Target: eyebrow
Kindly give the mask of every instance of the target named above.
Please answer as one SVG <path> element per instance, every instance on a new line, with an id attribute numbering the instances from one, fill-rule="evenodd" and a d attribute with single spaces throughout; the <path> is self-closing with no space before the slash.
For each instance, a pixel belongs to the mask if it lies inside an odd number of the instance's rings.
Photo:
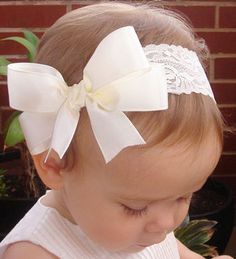
<path id="1" fill-rule="evenodd" d="M 206 181 L 202 181 L 201 184 L 198 185 L 197 188 L 193 188 L 195 189 L 191 192 L 189 192 L 182 194 L 174 196 L 174 195 L 161 198 L 146 197 L 134 195 L 133 196 L 125 195 L 118 195 L 120 199 L 124 200 L 138 202 L 136 201 L 143 202 L 151 202 L 158 201 L 167 200 L 171 199 L 175 197 L 182 197 L 198 191 L 200 189 L 201 189 L 205 182 Z"/>
<path id="2" fill-rule="evenodd" d="M 163 198 L 154 198 L 146 197 L 134 196 L 132 197 L 120 195 L 119 198 L 121 198 L 123 200 L 132 201 L 147 202 L 159 201 L 173 198 L 173 196 L 171 196 Z"/>

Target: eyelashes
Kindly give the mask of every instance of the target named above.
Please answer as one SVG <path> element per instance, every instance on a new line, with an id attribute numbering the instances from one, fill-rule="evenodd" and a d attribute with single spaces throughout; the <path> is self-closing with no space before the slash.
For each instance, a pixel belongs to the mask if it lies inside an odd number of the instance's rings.
<path id="1" fill-rule="evenodd" d="M 127 206 L 123 204 L 120 205 L 123 207 L 123 208 L 126 215 L 136 217 L 141 217 L 147 214 L 148 210 L 148 206 L 146 206 L 140 209 L 134 209 Z M 183 202 L 187 204 L 188 206 L 190 203 L 192 198 L 192 194 L 188 195 L 184 197 L 181 197 L 177 199 L 176 198 L 176 202 L 183 203 Z"/>
<path id="2" fill-rule="evenodd" d="M 145 208 L 139 209 L 133 209 L 123 204 L 120 205 L 123 207 L 125 213 L 130 216 L 139 217 L 143 216 L 147 214 L 147 206 L 143 207 Z"/>

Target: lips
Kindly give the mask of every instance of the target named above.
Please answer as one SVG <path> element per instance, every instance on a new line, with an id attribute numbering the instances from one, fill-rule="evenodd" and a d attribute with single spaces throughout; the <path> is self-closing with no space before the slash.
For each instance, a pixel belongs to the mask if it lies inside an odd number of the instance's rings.
<path id="1" fill-rule="evenodd" d="M 155 244 L 145 245 L 138 244 L 138 246 L 143 247 L 148 247 L 153 245 Z"/>
<path id="2" fill-rule="evenodd" d="M 166 236 L 165 234 L 162 238 L 158 238 L 160 239 L 153 241 L 155 242 L 151 242 L 148 244 L 138 244 L 138 246 L 142 247 L 146 247 L 154 245 L 160 243 L 165 240 Z"/>

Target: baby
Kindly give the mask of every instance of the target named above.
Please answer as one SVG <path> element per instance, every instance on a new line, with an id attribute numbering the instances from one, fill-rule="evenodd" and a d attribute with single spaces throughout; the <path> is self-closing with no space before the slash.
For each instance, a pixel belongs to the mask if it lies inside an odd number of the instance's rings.
<path id="1" fill-rule="evenodd" d="M 170 11 L 143 5 L 126 4 L 114 2 L 91 5 L 73 11 L 60 18 L 43 36 L 38 49 L 36 63 L 16 63 L 8 66 L 8 82 L 10 102 L 11 107 L 23 111 L 20 121 L 30 151 L 40 178 L 51 190 L 46 193 L 16 226 L 0 244 L 0 257 L 6 259 L 41 259 L 116 258 L 199 259 L 203 257 L 191 251 L 175 238 L 173 232 L 183 221 L 188 211 L 192 194 L 201 188 L 214 169 L 219 159 L 222 149 L 224 124 L 217 106 L 211 89 L 201 64 L 208 53 L 204 42 L 195 38 L 191 29 L 180 16 Z M 232 258 L 226 255 L 217 258 Z"/>

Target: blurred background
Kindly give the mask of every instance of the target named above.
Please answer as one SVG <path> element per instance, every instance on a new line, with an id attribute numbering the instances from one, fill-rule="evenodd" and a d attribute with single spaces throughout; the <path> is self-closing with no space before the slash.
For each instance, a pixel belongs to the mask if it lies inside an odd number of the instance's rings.
<path id="1" fill-rule="evenodd" d="M 232 128 L 234 134 L 227 134 L 225 137 L 225 143 L 223 152 L 220 160 L 215 170 L 212 178 L 222 183 L 228 188 L 232 195 L 234 202 L 236 195 L 236 86 L 236 1 L 222 0 L 198 0 L 196 1 L 186 0 L 168 1 L 144 1 L 163 6 L 166 8 L 176 10 L 185 16 L 192 24 L 196 33 L 206 41 L 211 53 L 208 69 L 208 75 L 219 107 L 227 122 Z M 54 21 L 67 12 L 85 5 L 101 2 L 99 1 L 78 1 L 74 0 L 56 1 L 4 1 L 0 0 L 0 39 L 15 36 L 24 37 L 21 29 L 28 29 L 40 38 L 44 32 Z M 10 192 L 15 193 L 15 197 L 21 196 L 25 190 L 16 190 L 25 188 L 18 182 L 32 181 L 17 177 L 25 174 L 25 161 L 26 157 L 22 155 L 22 148 L 11 148 L 4 152 L 4 129 L 7 120 L 12 113 L 11 107 L 9 107 L 6 80 L 6 76 L 0 76 L 0 171 L 0 192 L 3 190 L 2 196 L 0 195 L 0 199 L 9 196 L 8 189 L 4 196 L 4 189 L 7 183 L 16 181 L 19 186 L 11 187 Z M 26 48 L 14 40 L 5 40 L 0 42 L 0 56 L 6 58 L 11 62 L 20 62 L 28 60 Z M 233 234 L 226 249 L 232 256 L 236 256 L 236 232 L 234 227 Z M 28 198 L 33 198 L 32 201 L 43 192 L 43 188 L 34 174 L 31 174 L 31 178 L 35 178 L 36 186 L 41 190 L 32 196 L 28 193 Z M 7 215 L 1 212 L 0 219 L 0 224 L 5 225 L 3 219 Z M 12 175 L 14 179 L 10 180 L 2 174 Z M 31 205 L 25 205 L 27 209 Z"/>

